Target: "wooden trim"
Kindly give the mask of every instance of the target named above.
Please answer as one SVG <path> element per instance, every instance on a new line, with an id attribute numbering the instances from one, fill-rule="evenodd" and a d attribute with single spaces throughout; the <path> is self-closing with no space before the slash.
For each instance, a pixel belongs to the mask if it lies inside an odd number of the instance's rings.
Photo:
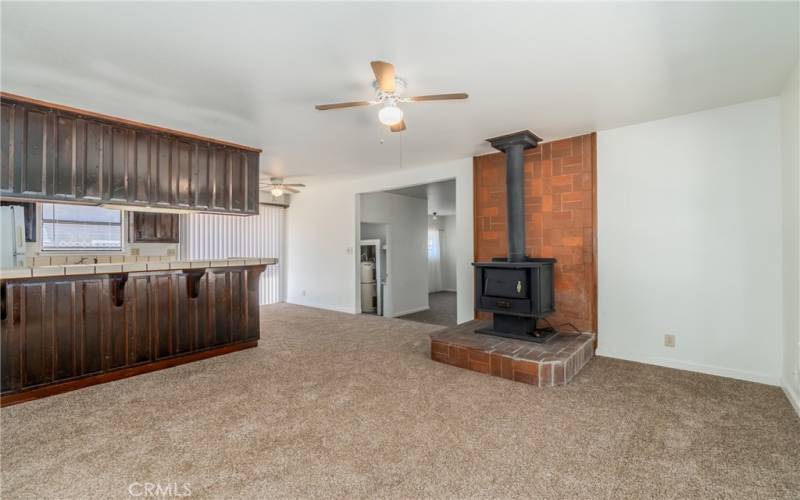
<path id="1" fill-rule="evenodd" d="M 477 158 L 476 155 L 473 159 L 473 242 L 473 262 L 478 262 L 478 240 L 479 230 L 477 222 L 478 212 L 478 197 L 479 171 Z M 473 302 L 473 320 L 479 319 L 478 312 L 475 304 L 476 299 L 473 291 L 472 304 Z M 473 266 L 473 274 L 472 281 L 475 282 L 475 271 Z"/>
<path id="2" fill-rule="evenodd" d="M 258 346 L 258 340 L 252 340 L 196 352 L 135 366 L 63 382 L 26 390 L 6 395 L 0 396 L 0 408 L 42 398 L 91 386 L 105 383 L 159 370 L 250 348 Z"/>
<path id="3" fill-rule="evenodd" d="M 594 333 L 594 349 L 597 349 L 599 336 L 598 325 L 598 290 L 599 286 L 598 281 L 598 241 L 597 237 L 598 233 L 597 202 L 597 133 L 593 131 L 590 135 L 592 182 L 592 217 L 593 219 L 592 270 L 594 277 L 594 284 L 592 292 L 592 326 Z"/>
<path id="4" fill-rule="evenodd" d="M 161 133 L 165 133 L 195 140 L 199 140 L 207 142 L 236 148 L 257 153 L 261 153 L 262 149 L 242 145 L 222 140 L 210 138 L 190 133 L 167 128 L 113 116 L 49 102 L 6 92 L 0 90 L 0 97 L 4 99 L 45 107 L 56 110 L 68 112 L 91 118 L 114 122 L 118 124 L 124 125 Z"/>

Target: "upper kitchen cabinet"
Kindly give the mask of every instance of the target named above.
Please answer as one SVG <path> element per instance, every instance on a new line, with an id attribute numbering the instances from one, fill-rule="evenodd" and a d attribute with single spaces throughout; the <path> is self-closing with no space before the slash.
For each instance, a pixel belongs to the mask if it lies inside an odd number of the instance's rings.
<path id="1" fill-rule="evenodd" d="M 79 203 L 134 205 L 170 209 L 183 209 L 242 215 L 258 213 L 258 178 L 260 150 L 130 121 L 11 95 L 0 93 L 2 112 L 0 120 L 0 194 L 7 200 L 73 201 Z"/>

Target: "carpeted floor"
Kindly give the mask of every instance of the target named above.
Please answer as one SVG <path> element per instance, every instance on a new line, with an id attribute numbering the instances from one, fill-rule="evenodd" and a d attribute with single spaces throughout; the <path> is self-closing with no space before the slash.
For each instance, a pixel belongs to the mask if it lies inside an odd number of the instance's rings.
<path id="1" fill-rule="evenodd" d="M 455 326 L 457 323 L 457 305 L 456 300 L 457 294 L 454 292 L 437 292 L 429 294 L 429 309 L 427 310 L 399 317 L 398 319 L 413 321 L 436 325 L 447 326 Z"/>
<path id="2" fill-rule="evenodd" d="M 420 323 L 331 312 L 282 304 L 263 308 L 263 338 L 258 348 L 2 409 L 2 498 L 125 498 L 131 483 L 187 484 L 194 497 L 235 498 L 461 498 L 800 498 L 800 421 L 779 388 L 597 357 L 566 387 L 542 389 L 432 362 L 428 357 L 428 333 L 437 328 Z"/>

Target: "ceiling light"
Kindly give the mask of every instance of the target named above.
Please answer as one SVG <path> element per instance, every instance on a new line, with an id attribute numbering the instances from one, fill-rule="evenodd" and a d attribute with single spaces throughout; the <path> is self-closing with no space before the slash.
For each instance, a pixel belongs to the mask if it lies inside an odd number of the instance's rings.
<path id="1" fill-rule="evenodd" d="M 398 107 L 392 103 L 393 104 L 388 104 L 379 111 L 379 121 L 385 125 L 389 126 L 394 125 L 400 123 L 403 119 L 403 111 Z"/>
<path id="2" fill-rule="evenodd" d="M 432 216 L 433 220 L 437 220 L 438 219 L 437 212 L 433 212 Z"/>
<path id="3" fill-rule="evenodd" d="M 283 195 L 284 194 L 284 190 L 283 189 L 279 187 L 275 187 L 270 190 L 270 193 L 275 197 L 279 197 Z"/>

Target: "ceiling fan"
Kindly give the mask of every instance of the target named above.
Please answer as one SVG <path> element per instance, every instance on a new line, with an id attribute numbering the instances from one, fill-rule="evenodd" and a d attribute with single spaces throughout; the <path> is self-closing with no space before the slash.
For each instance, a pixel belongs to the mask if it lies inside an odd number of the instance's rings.
<path id="1" fill-rule="evenodd" d="M 377 95 L 376 100 L 347 102 L 332 104 L 318 105 L 314 107 L 320 111 L 353 107 L 370 106 L 380 104 L 384 105 L 378 113 L 379 121 L 385 125 L 389 126 L 392 132 L 401 132 L 407 128 L 403 118 L 403 110 L 397 105 L 401 103 L 446 100 L 456 100 L 469 98 L 467 93 L 458 93 L 405 97 L 401 95 L 406 87 L 406 81 L 396 76 L 394 67 L 391 63 L 380 61 L 371 61 L 371 66 L 376 80 L 372 83 Z"/>
<path id="2" fill-rule="evenodd" d="M 283 182 L 284 178 L 275 177 L 271 177 L 268 182 L 261 182 L 260 189 L 267 190 L 275 197 L 279 197 L 286 193 L 299 193 L 298 187 L 307 187 L 303 184 L 288 184 Z"/>

